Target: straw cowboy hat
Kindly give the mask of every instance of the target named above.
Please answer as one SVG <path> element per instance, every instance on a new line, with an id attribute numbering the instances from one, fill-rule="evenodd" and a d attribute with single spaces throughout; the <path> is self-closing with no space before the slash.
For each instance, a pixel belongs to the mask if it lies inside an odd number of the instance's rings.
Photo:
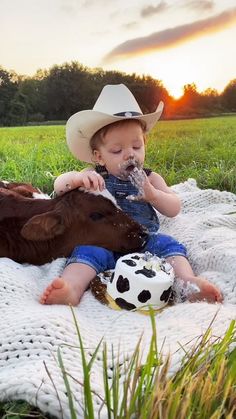
<path id="1" fill-rule="evenodd" d="M 118 121 L 128 119 L 136 119 L 145 122 L 146 132 L 150 131 L 150 130 L 160 118 L 164 106 L 163 102 L 160 102 L 155 112 L 148 114 L 143 114 L 135 98 L 128 88 L 122 84 L 117 85 L 106 85 L 102 90 L 92 110 L 86 110 L 78 112 L 71 116 L 67 122 L 66 127 L 66 135 L 68 147 L 73 155 L 80 160 L 90 163 L 92 162 L 92 152 L 90 146 L 90 141 L 92 137 L 97 131 L 105 126 Z"/>

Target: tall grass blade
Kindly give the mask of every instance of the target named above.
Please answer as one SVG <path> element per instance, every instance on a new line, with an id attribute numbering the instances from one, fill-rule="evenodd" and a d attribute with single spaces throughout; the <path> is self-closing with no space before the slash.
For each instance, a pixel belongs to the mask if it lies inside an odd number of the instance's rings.
<path id="1" fill-rule="evenodd" d="M 79 339 L 82 362 L 84 377 L 84 389 L 85 411 L 85 417 L 90 419 L 94 419 L 94 415 L 93 402 L 91 387 L 90 382 L 90 370 L 89 365 L 86 360 L 85 351 L 83 344 L 82 338 L 80 333 L 78 324 L 74 311 L 72 307 L 70 307 L 75 325 L 78 338 Z"/>
<path id="2" fill-rule="evenodd" d="M 62 357 L 60 348 L 58 348 L 57 352 L 59 363 L 63 376 L 64 381 L 66 388 L 69 405 L 70 412 L 71 416 L 71 419 L 76 419 L 76 415 L 73 402 L 73 397 L 69 382 L 67 376 Z"/>

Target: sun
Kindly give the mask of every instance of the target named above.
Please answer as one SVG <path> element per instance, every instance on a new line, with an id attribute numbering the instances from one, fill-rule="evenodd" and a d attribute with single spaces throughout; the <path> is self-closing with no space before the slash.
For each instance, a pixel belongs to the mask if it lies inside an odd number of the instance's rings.
<path id="1" fill-rule="evenodd" d="M 135 72 L 137 74 L 150 76 L 160 81 L 167 90 L 170 95 L 176 99 L 183 95 L 183 89 L 184 85 L 188 84 L 193 82 L 194 80 L 191 76 L 192 71 L 190 71 L 190 67 L 188 67 L 188 72 L 186 72 L 186 64 L 181 65 L 181 60 L 176 61 L 174 57 L 162 52 L 158 54 L 154 53 L 145 55 L 145 57 L 133 57 L 126 61 L 124 60 L 116 63 L 116 69 L 123 71 L 127 73 Z M 113 66 L 106 66 L 107 71 L 108 70 Z"/>
<path id="2" fill-rule="evenodd" d="M 183 96 L 184 90 L 184 85 L 180 85 L 177 83 L 173 82 L 173 84 L 171 81 L 169 82 L 164 83 L 164 85 L 170 95 L 171 96 L 175 99 L 178 99 Z"/>
<path id="3" fill-rule="evenodd" d="M 174 49 L 150 53 L 145 55 L 132 57 L 126 60 L 119 60 L 116 64 L 116 69 L 129 73 L 133 72 L 139 75 L 145 75 L 150 76 L 160 81 L 164 87 L 173 98 L 177 99 L 184 95 L 184 85 L 195 83 L 197 87 L 206 88 L 211 86 L 208 83 L 209 73 L 200 62 L 196 62 L 196 46 L 192 41 L 191 45 L 185 45 Z M 112 69 L 112 65 L 108 65 L 106 70 Z"/>

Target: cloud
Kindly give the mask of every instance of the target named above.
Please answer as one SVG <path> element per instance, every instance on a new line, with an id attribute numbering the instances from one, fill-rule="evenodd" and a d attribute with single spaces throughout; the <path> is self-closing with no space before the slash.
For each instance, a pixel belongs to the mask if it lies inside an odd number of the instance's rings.
<path id="1" fill-rule="evenodd" d="M 213 10 L 215 6 L 215 2 L 212 0 L 189 0 L 190 1 L 186 1 L 185 0 L 183 4 L 179 3 L 178 6 L 179 7 L 187 9 L 192 9 L 198 11 L 206 11 Z M 151 17 L 157 14 L 159 14 L 171 8 L 176 7 L 176 4 L 168 4 L 165 0 L 161 0 L 159 4 L 157 6 L 149 5 L 141 9 L 140 15 L 144 18 L 149 17 Z"/>
<path id="2" fill-rule="evenodd" d="M 215 2 L 211 0 L 190 0 L 187 4 L 185 3 L 184 7 L 190 8 L 198 10 L 204 10 L 208 11 L 213 9 L 215 6 Z"/>
<path id="3" fill-rule="evenodd" d="M 60 0 L 60 9 L 65 13 L 71 15 L 79 13 L 82 10 L 88 11 L 87 10 L 92 8 L 97 5 L 97 0 L 85 0 L 81 1 L 75 0 Z M 105 3 L 108 1 L 106 0 L 99 0 L 100 2 L 100 4 Z"/>
<path id="4" fill-rule="evenodd" d="M 77 0 L 61 0 L 60 3 L 60 7 L 61 11 L 67 15 L 72 16 L 77 13 L 78 9 L 78 5 L 76 1 Z"/>
<path id="5" fill-rule="evenodd" d="M 169 28 L 165 30 L 153 33 L 147 36 L 125 41 L 124 43 L 118 45 L 107 54 L 103 59 L 103 64 L 105 64 L 116 60 L 119 58 L 127 58 L 136 55 L 142 55 L 151 51 L 157 51 L 162 49 L 166 49 L 185 42 L 192 39 L 204 36 L 210 33 L 214 33 L 233 25 L 236 21 L 236 8 L 233 8 L 212 17 L 172 28 Z"/>
<path id="6" fill-rule="evenodd" d="M 132 21 L 134 22 L 130 22 L 123 25 L 122 28 L 127 29 L 127 30 L 132 29 L 136 27 L 137 27 L 138 23 L 137 21 Z"/>
<path id="7" fill-rule="evenodd" d="M 141 11 L 141 16 L 145 18 L 151 16 L 158 14 L 162 12 L 168 8 L 168 6 L 166 2 L 165 1 L 161 1 L 157 6 L 152 6 L 152 5 L 144 7 Z"/>

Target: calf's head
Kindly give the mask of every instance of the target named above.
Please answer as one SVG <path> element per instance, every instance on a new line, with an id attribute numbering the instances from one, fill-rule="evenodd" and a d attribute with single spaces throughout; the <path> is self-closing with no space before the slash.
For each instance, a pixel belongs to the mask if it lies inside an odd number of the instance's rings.
<path id="1" fill-rule="evenodd" d="M 125 252 L 130 250 L 141 249 L 144 244 L 147 237 L 146 232 L 142 226 L 131 219 L 131 218 L 118 208 L 108 199 L 102 196 L 84 192 L 77 190 L 73 190 L 62 196 L 53 199 L 55 205 L 48 211 L 30 218 L 24 225 L 21 231 L 22 236 L 26 239 L 34 241 L 42 241 L 55 239 L 62 240 L 66 242 L 70 241 L 71 251 L 76 245 L 83 244 L 87 244 L 100 246 L 114 251 Z"/>

